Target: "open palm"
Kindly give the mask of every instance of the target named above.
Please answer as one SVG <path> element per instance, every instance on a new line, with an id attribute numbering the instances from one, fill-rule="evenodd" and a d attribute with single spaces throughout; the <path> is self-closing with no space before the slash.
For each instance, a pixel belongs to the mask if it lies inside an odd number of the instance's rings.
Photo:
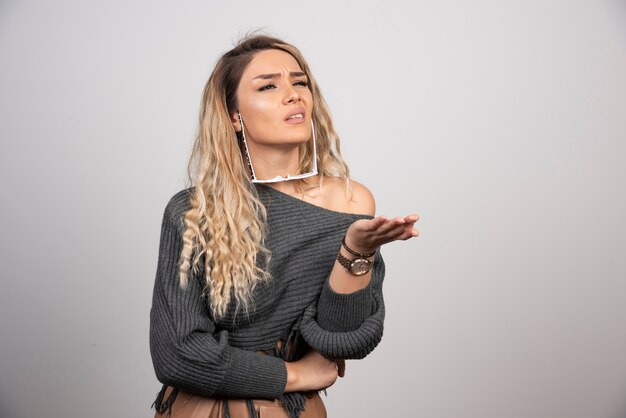
<path id="1" fill-rule="evenodd" d="M 379 247 L 384 244 L 398 240 L 406 240 L 419 236 L 419 231 L 413 227 L 420 217 L 416 213 L 405 217 L 389 218 L 383 216 L 379 216 L 371 220 L 363 219 L 358 220 L 351 224 L 346 234 L 346 245 L 354 251 L 362 253 L 369 253 L 373 252 Z"/>

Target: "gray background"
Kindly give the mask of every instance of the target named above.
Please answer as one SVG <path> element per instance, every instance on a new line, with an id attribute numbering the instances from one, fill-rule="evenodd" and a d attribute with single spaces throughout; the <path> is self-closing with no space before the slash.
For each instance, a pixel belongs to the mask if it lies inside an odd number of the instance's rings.
<path id="1" fill-rule="evenodd" d="M 193 140 L 201 91 L 219 54 L 229 48 L 240 33 L 261 26 L 297 45 L 307 57 L 330 105 L 354 177 L 369 186 L 377 198 L 379 213 L 391 216 L 419 212 L 421 237 L 411 242 L 390 244 L 383 249 L 388 267 L 385 290 L 388 311 L 384 341 L 366 360 L 348 363 L 347 376 L 328 391 L 327 405 L 331 417 L 530 418 L 626 417 L 626 200 L 624 191 L 626 147 L 626 7 L 623 1 L 607 0 L 277 2 L 39 1 L 0 1 L 0 170 L 1 176 L 0 417 L 151 417 L 150 405 L 159 387 L 152 370 L 148 347 L 148 318 L 162 213 L 169 197 L 184 186 L 185 166 Z"/>

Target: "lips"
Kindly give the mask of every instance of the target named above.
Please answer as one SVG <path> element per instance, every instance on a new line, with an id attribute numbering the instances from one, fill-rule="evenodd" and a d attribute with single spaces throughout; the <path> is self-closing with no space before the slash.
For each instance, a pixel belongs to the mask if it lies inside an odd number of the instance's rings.
<path id="1" fill-rule="evenodd" d="M 287 114 L 284 120 L 293 122 L 302 121 L 305 119 L 306 114 L 306 110 L 303 108 L 297 108 Z"/>

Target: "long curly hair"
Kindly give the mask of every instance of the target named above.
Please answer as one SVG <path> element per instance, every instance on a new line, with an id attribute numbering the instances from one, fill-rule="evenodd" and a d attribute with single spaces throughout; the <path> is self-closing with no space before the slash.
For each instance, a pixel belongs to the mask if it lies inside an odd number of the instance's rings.
<path id="1" fill-rule="evenodd" d="M 343 178 L 349 188 L 349 170 L 340 153 L 340 142 L 334 128 L 328 107 L 306 62 L 297 48 L 278 38 L 254 33 L 245 37 L 220 57 L 204 89 L 199 117 L 199 126 L 188 166 L 188 186 L 193 188 L 190 201 L 192 206 L 184 215 L 185 227 L 179 272 L 180 286 L 186 288 L 189 272 L 196 275 L 203 270 L 206 282 L 204 290 L 214 319 L 223 318 L 234 298 L 236 312 L 242 307 L 247 314 L 253 305 L 252 293 L 256 285 L 271 279 L 268 270 L 271 254 L 264 244 L 267 233 L 267 213 L 249 176 L 247 163 L 242 154 L 240 133 L 236 133 L 231 117 L 238 109 L 237 90 L 242 74 L 257 52 L 270 49 L 282 50 L 293 56 L 309 80 L 308 86 L 313 96 L 313 120 L 315 129 L 320 187 L 324 176 Z M 299 148 L 299 172 L 311 171 L 313 151 L 311 141 L 306 141 Z M 302 191 L 308 180 L 297 180 L 297 187 Z"/>

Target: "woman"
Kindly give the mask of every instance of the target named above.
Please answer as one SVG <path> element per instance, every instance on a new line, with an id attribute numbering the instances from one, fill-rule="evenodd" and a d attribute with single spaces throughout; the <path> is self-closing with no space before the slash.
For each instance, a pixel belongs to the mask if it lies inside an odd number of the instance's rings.
<path id="1" fill-rule="evenodd" d="M 340 154 L 339 140 L 323 97 L 303 57 L 296 48 L 278 39 L 266 36 L 250 36 L 221 57 L 205 87 L 199 120 L 200 124 L 188 171 L 193 186 L 174 195 L 165 208 L 151 314 L 150 346 L 156 376 L 164 385 L 154 404 L 157 417 L 168 415 L 179 417 L 326 417 L 326 411 L 318 393 L 344 375 L 345 359 L 361 359 L 371 352 L 382 338 L 384 313 L 382 290 L 384 267 L 378 248 L 385 243 L 417 237 L 417 215 L 396 218 L 376 217 L 374 199 L 365 187 L 349 179 L 348 169 Z"/>

